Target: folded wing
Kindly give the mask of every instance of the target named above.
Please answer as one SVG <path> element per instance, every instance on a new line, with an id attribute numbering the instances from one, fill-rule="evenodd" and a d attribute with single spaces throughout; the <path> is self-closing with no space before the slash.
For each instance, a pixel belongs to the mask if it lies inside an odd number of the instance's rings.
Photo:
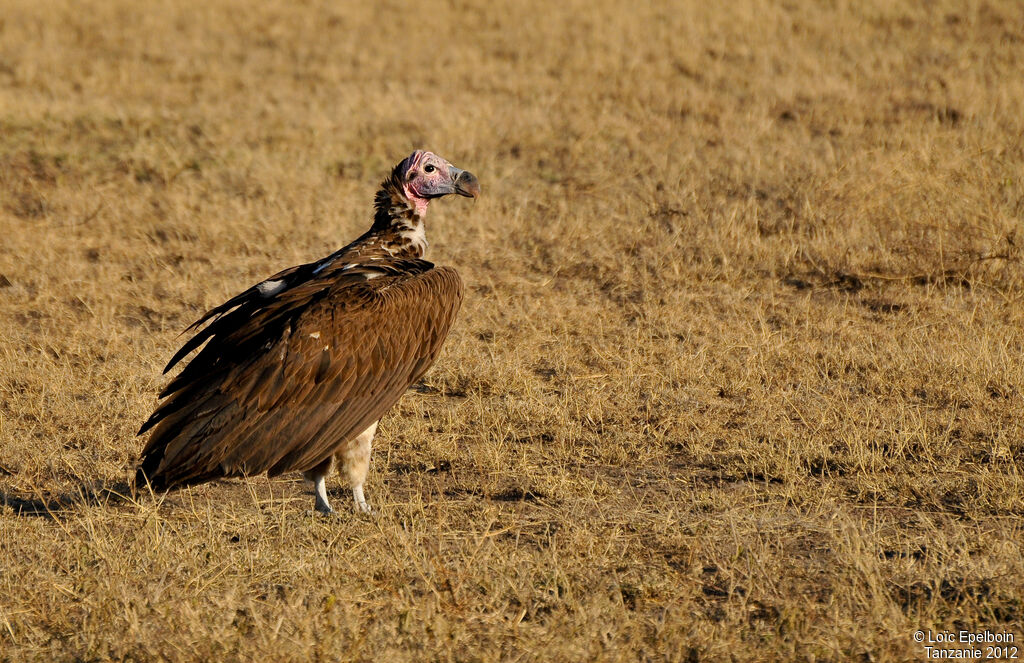
<path id="1" fill-rule="evenodd" d="M 340 265 L 301 274 L 287 270 L 216 308 L 195 324 L 208 324 L 174 356 L 168 368 L 206 341 L 205 345 L 160 394 L 165 399 L 140 431 L 152 430 L 137 476 L 160 489 L 203 482 L 214 478 L 309 469 L 342 447 L 391 408 L 409 386 L 419 379 L 436 358 L 462 301 L 462 285 L 457 273 L 422 260 L 401 260 L 382 265 Z"/>

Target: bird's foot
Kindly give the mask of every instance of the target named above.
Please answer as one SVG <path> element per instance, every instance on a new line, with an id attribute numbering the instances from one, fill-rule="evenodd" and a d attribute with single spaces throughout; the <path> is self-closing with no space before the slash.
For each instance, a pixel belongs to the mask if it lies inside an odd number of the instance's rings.
<path id="1" fill-rule="evenodd" d="M 314 490 L 316 499 L 315 504 L 315 511 L 324 516 L 331 516 L 336 515 L 328 500 L 326 491 L 325 476 L 321 475 L 314 478 L 315 489 Z"/>
<path id="2" fill-rule="evenodd" d="M 312 515 L 316 515 L 330 518 L 339 517 L 339 514 L 325 501 L 318 499 L 313 510 L 309 512 Z"/>
<path id="3" fill-rule="evenodd" d="M 334 510 L 323 510 L 316 508 L 306 511 L 307 515 L 329 519 L 336 519 L 341 517 L 341 514 Z"/>
<path id="4" fill-rule="evenodd" d="M 363 492 L 361 485 L 353 488 L 354 507 L 356 512 L 371 515 L 375 515 L 375 511 L 371 507 L 366 501 Z"/>

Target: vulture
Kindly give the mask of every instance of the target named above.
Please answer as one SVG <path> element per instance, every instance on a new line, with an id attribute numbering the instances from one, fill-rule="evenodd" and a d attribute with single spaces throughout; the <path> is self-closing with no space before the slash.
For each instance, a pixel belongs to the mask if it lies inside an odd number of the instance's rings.
<path id="1" fill-rule="evenodd" d="M 430 200 L 452 194 L 475 198 L 481 191 L 476 177 L 429 151 L 417 150 L 397 165 L 376 194 L 373 224 L 359 239 L 318 261 L 285 269 L 210 310 L 185 331 L 197 331 L 168 361 L 164 374 L 195 350 L 200 349 L 160 393 L 160 402 L 138 433 L 151 432 L 136 469 L 135 485 L 163 491 L 224 478 L 299 471 L 314 484 L 316 511 L 333 514 L 324 483 L 335 462 L 352 491 L 356 510 L 370 513 L 363 491 L 377 422 L 433 364 L 460 308 L 464 287 L 457 272 L 422 259 L 427 247 L 423 220 Z"/>

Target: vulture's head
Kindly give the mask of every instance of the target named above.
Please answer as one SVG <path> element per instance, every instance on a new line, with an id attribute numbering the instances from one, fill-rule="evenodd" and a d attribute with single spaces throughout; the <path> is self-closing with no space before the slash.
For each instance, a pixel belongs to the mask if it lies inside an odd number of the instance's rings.
<path id="1" fill-rule="evenodd" d="M 407 198 L 413 203 L 420 214 L 425 213 L 428 202 L 432 199 L 452 194 L 475 198 L 481 192 L 477 178 L 472 173 L 457 168 L 444 159 L 429 151 L 417 150 L 395 167 L 393 175 L 400 182 Z"/>

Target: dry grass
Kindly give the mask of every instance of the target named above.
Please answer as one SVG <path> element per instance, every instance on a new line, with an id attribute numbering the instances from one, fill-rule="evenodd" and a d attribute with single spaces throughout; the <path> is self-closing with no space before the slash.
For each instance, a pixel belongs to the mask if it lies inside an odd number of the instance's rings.
<path id="1" fill-rule="evenodd" d="M 26 660 L 849 660 L 894 661 L 924 658 L 911 635 L 917 629 L 988 628 L 1024 636 L 1023 369 L 1024 9 L 1016 2 L 653 3 L 384 3 L 206 1 L 161 3 L 7 0 L 0 23 L 0 660 Z M 375 185 L 395 161 L 421 145 L 480 175 L 486 194 L 475 206 L 447 200 L 431 211 L 432 260 L 458 267 L 469 287 L 466 306 L 438 365 L 383 423 L 367 492 L 382 515 L 327 521 L 307 515 L 313 498 L 298 478 L 225 482 L 138 503 L 114 497 L 143 443 L 133 433 L 151 409 L 179 331 L 205 309 L 279 268 L 327 254 L 366 227 Z"/>

